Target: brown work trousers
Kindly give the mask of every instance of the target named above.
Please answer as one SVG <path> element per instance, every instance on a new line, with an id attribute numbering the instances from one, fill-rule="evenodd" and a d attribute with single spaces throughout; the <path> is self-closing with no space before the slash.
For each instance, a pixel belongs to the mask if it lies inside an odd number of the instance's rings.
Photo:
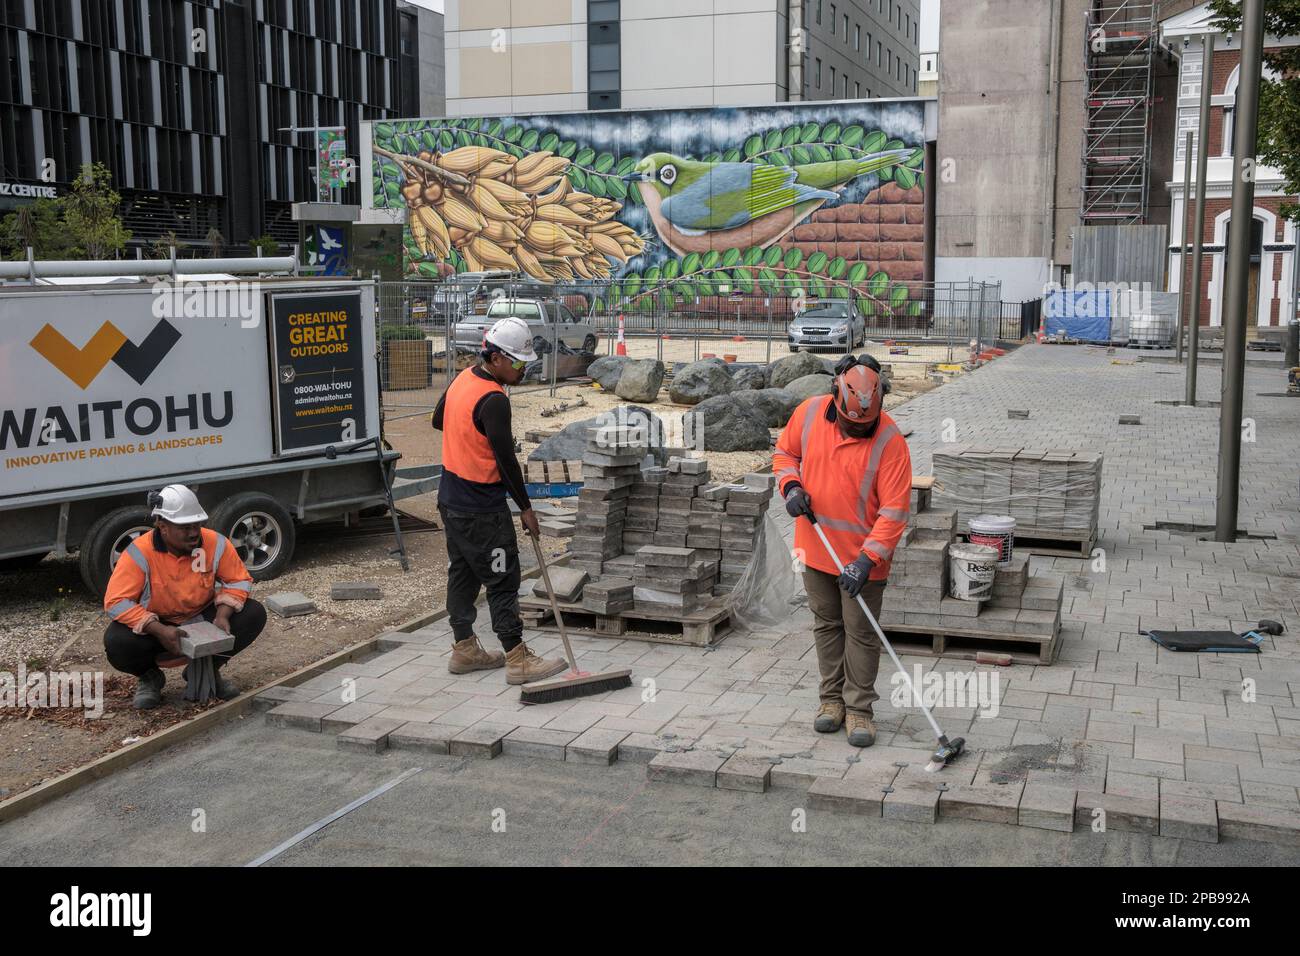
<path id="1" fill-rule="evenodd" d="M 847 711 L 871 716 L 874 702 L 880 698 L 874 687 L 878 673 L 881 648 L 878 636 L 856 601 L 837 585 L 837 576 L 807 567 L 803 574 L 809 607 L 814 617 L 814 636 L 821 678 L 820 697 L 821 702 L 842 701 Z M 879 618 L 886 581 L 868 581 L 860 593 L 874 617 Z"/>

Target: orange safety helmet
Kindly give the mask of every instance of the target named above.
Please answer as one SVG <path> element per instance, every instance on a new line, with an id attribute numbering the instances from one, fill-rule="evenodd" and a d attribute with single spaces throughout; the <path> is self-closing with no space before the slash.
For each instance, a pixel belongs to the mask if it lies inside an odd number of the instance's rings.
<path id="1" fill-rule="evenodd" d="M 870 425 L 878 420 L 883 404 L 884 391 L 882 376 L 867 365 L 857 364 L 847 369 L 835 378 L 833 400 L 838 412 L 853 424 Z"/>

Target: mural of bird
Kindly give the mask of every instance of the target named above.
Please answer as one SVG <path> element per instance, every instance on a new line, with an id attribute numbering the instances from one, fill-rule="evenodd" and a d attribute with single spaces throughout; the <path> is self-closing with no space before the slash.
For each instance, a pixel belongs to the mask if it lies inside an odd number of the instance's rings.
<path id="1" fill-rule="evenodd" d="M 907 162 L 917 153 L 911 147 L 880 152 L 855 159 L 786 166 L 733 162 L 701 162 L 658 151 L 643 158 L 624 179 L 636 183 L 662 241 L 680 255 L 720 248 L 766 247 L 777 241 L 856 178 Z"/>

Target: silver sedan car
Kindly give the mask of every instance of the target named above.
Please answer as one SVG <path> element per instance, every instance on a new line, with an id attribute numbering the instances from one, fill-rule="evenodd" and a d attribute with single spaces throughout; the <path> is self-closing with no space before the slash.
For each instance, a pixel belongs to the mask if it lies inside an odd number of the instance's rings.
<path id="1" fill-rule="evenodd" d="M 599 342 L 596 327 L 585 317 L 576 315 L 562 302 L 552 299 L 522 298 L 498 298 L 492 302 L 485 314 L 465 316 L 456 326 L 454 341 L 458 347 L 474 351 L 482 347 L 484 335 L 499 319 L 512 316 L 526 321 L 534 333 L 533 346 L 540 353 L 550 351 L 552 341 L 559 341 L 572 350 L 595 351 Z"/>
<path id="2" fill-rule="evenodd" d="M 789 350 L 794 353 L 800 349 L 835 349 L 845 351 L 855 348 L 865 340 L 865 320 L 852 300 L 832 300 L 810 303 L 794 317 L 787 329 Z"/>

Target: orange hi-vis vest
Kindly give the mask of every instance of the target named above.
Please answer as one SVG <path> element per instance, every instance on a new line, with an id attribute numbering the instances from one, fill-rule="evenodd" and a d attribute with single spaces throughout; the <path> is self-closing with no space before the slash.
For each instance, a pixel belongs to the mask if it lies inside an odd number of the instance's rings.
<path id="1" fill-rule="evenodd" d="M 485 380 L 474 373 L 474 366 L 461 372 L 447 389 L 443 414 L 443 429 L 444 435 L 442 453 L 444 468 L 462 479 L 483 484 L 498 483 L 503 480 L 488 438 L 476 428 L 473 421 L 474 410 L 485 395 L 495 392 L 506 394 L 501 385 L 494 380 Z"/>
<path id="2" fill-rule="evenodd" d="M 237 612 L 242 609 L 251 591 L 252 578 L 234 546 L 226 537 L 205 527 L 201 532 L 201 554 L 173 555 L 158 543 L 156 531 L 140 535 L 129 544 L 116 563 L 105 593 L 104 608 L 113 620 L 129 627 L 136 633 L 143 633 L 145 626 L 156 619 L 173 624 L 180 624 L 196 616 L 211 604 L 228 605 Z"/>
<path id="3" fill-rule="evenodd" d="M 791 483 L 798 480 L 810 497 L 818 521 L 842 563 L 846 566 L 865 552 L 875 563 L 870 580 L 887 579 L 893 552 L 906 529 L 910 508 L 912 475 L 909 447 L 893 419 L 883 411 L 874 436 L 864 439 L 843 437 L 836 422 L 826 420 L 830 396 L 808 399 L 797 408 L 781 434 L 773 459 L 773 467 L 783 496 Z M 807 567 L 833 574 L 838 571 L 807 518 L 796 520 L 794 546 Z"/>

